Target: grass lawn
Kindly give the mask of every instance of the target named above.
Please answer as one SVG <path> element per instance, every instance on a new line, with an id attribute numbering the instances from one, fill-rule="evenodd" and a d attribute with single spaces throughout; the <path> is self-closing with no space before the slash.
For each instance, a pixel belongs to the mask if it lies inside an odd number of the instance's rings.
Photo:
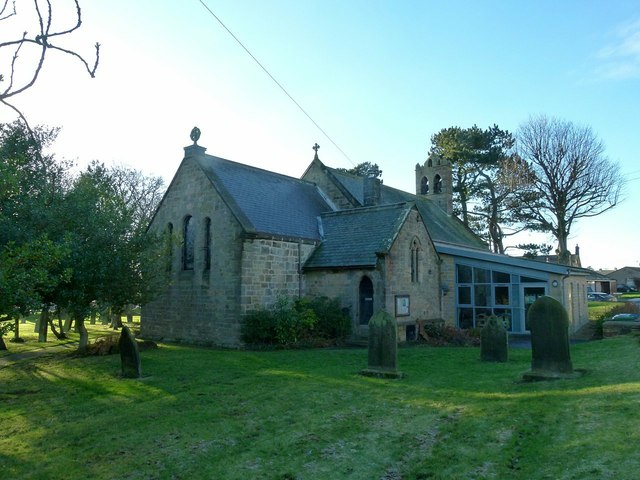
<path id="1" fill-rule="evenodd" d="M 480 363 L 478 348 L 407 347 L 399 350 L 399 367 L 407 376 L 401 380 L 381 380 L 357 375 L 367 362 L 367 349 L 340 349 L 254 352 L 209 349 L 170 345 L 142 352 L 143 380 L 119 379 L 119 356 L 74 358 L 63 354 L 26 360 L 0 370 L 0 474 L 3 479 L 387 479 L 637 479 L 640 471 L 640 346 L 636 337 L 621 337 L 571 346 L 574 367 L 589 370 L 581 379 L 534 383 L 520 383 L 521 374 L 530 367 L 530 349 L 511 349 L 508 364 Z"/>

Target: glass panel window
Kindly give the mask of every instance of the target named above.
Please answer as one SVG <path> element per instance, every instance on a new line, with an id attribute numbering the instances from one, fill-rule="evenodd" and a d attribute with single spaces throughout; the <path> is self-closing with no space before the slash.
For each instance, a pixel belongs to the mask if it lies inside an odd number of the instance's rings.
<path id="1" fill-rule="evenodd" d="M 466 305 L 470 305 L 472 304 L 471 299 L 471 287 L 469 286 L 462 286 L 458 287 L 458 303 L 461 304 Z"/>
<path id="2" fill-rule="evenodd" d="M 485 269 L 479 268 L 475 268 L 473 269 L 474 273 L 474 283 L 490 283 L 490 274 L 489 276 L 490 271 Z"/>
<path id="3" fill-rule="evenodd" d="M 462 265 L 457 265 L 457 280 L 459 284 L 466 283 L 472 283 L 472 269 L 470 266 Z"/>
<path id="4" fill-rule="evenodd" d="M 474 285 L 474 306 L 490 306 L 490 285 Z"/>
<path id="5" fill-rule="evenodd" d="M 494 305 L 510 305 L 509 290 L 509 286 L 494 286 Z"/>
<path id="6" fill-rule="evenodd" d="M 511 276 L 509 273 L 494 271 L 492 272 L 493 276 L 493 283 L 511 283 Z"/>

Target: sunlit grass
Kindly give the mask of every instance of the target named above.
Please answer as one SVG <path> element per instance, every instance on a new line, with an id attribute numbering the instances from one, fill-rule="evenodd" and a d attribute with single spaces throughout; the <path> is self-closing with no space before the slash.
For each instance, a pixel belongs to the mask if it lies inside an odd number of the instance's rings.
<path id="1" fill-rule="evenodd" d="M 33 359 L 0 370 L 0 461 L 4 478 L 229 479 L 333 479 L 518 478 L 637 479 L 640 424 L 636 410 L 640 402 L 640 349 L 636 338 L 623 337 L 572 346 L 573 367 L 588 370 L 581 379 L 523 384 L 522 373 L 530 368 L 530 350 L 512 348 L 508 364 L 480 363 L 477 348 L 400 348 L 398 364 L 407 377 L 401 380 L 382 380 L 357 374 L 367 363 L 366 349 L 341 349 L 255 352 L 205 349 L 178 345 L 161 345 L 161 349 L 142 352 L 142 380 L 119 379 L 119 357 L 52 357 Z"/>

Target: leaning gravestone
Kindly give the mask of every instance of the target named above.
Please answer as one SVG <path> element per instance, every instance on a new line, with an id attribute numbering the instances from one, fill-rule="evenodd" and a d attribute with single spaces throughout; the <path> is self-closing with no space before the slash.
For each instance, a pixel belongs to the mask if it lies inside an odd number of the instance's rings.
<path id="1" fill-rule="evenodd" d="M 368 343 L 368 368 L 360 372 L 362 375 L 389 378 L 402 378 L 402 373 L 397 370 L 397 324 L 394 318 L 390 314 L 385 311 L 379 311 L 369 320 Z"/>
<path id="2" fill-rule="evenodd" d="M 581 375 L 581 371 L 574 371 L 570 357 L 569 339 L 568 332 L 569 323 L 567 311 L 560 302 L 548 296 L 542 296 L 533 303 L 528 311 L 527 318 L 531 333 L 531 339 L 532 361 L 531 370 L 523 375 L 523 379 L 527 381 L 560 379 L 567 378 L 574 378 Z"/>
<path id="3" fill-rule="evenodd" d="M 141 364 L 138 346 L 133 335 L 127 326 L 123 326 L 120 336 L 118 344 L 121 359 L 122 369 L 122 376 L 126 378 L 141 378 Z"/>
<path id="4" fill-rule="evenodd" d="M 481 342 L 480 349 L 482 361 L 491 362 L 508 362 L 508 336 L 507 331 L 498 317 L 494 316 L 490 316 L 487 321 L 481 332 Z"/>

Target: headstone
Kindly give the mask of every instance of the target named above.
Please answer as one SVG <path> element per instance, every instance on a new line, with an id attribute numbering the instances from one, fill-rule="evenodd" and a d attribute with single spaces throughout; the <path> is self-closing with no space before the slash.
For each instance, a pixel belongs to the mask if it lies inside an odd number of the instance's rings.
<path id="1" fill-rule="evenodd" d="M 126 378 L 141 378 L 141 364 L 138 346 L 133 335 L 127 326 L 123 326 L 121 332 L 118 344 L 121 359 L 122 369 L 122 376 Z"/>
<path id="2" fill-rule="evenodd" d="M 395 318 L 385 311 L 378 311 L 370 320 L 368 326 L 368 368 L 361 372 L 363 375 L 390 378 L 402 378 L 402 373 L 397 370 L 397 324 Z"/>
<path id="3" fill-rule="evenodd" d="M 501 320 L 495 316 L 490 316 L 487 321 L 481 332 L 481 344 L 480 349 L 482 361 L 491 362 L 508 362 L 508 333 Z"/>
<path id="4" fill-rule="evenodd" d="M 532 358 L 531 371 L 525 373 L 523 379 L 529 381 L 579 377 L 580 372 L 574 372 L 570 356 L 568 329 L 569 325 L 568 314 L 560 302 L 548 296 L 542 296 L 533 303 L 528 311 L 527 318 L 531 333 L 531 342 Z"/>

